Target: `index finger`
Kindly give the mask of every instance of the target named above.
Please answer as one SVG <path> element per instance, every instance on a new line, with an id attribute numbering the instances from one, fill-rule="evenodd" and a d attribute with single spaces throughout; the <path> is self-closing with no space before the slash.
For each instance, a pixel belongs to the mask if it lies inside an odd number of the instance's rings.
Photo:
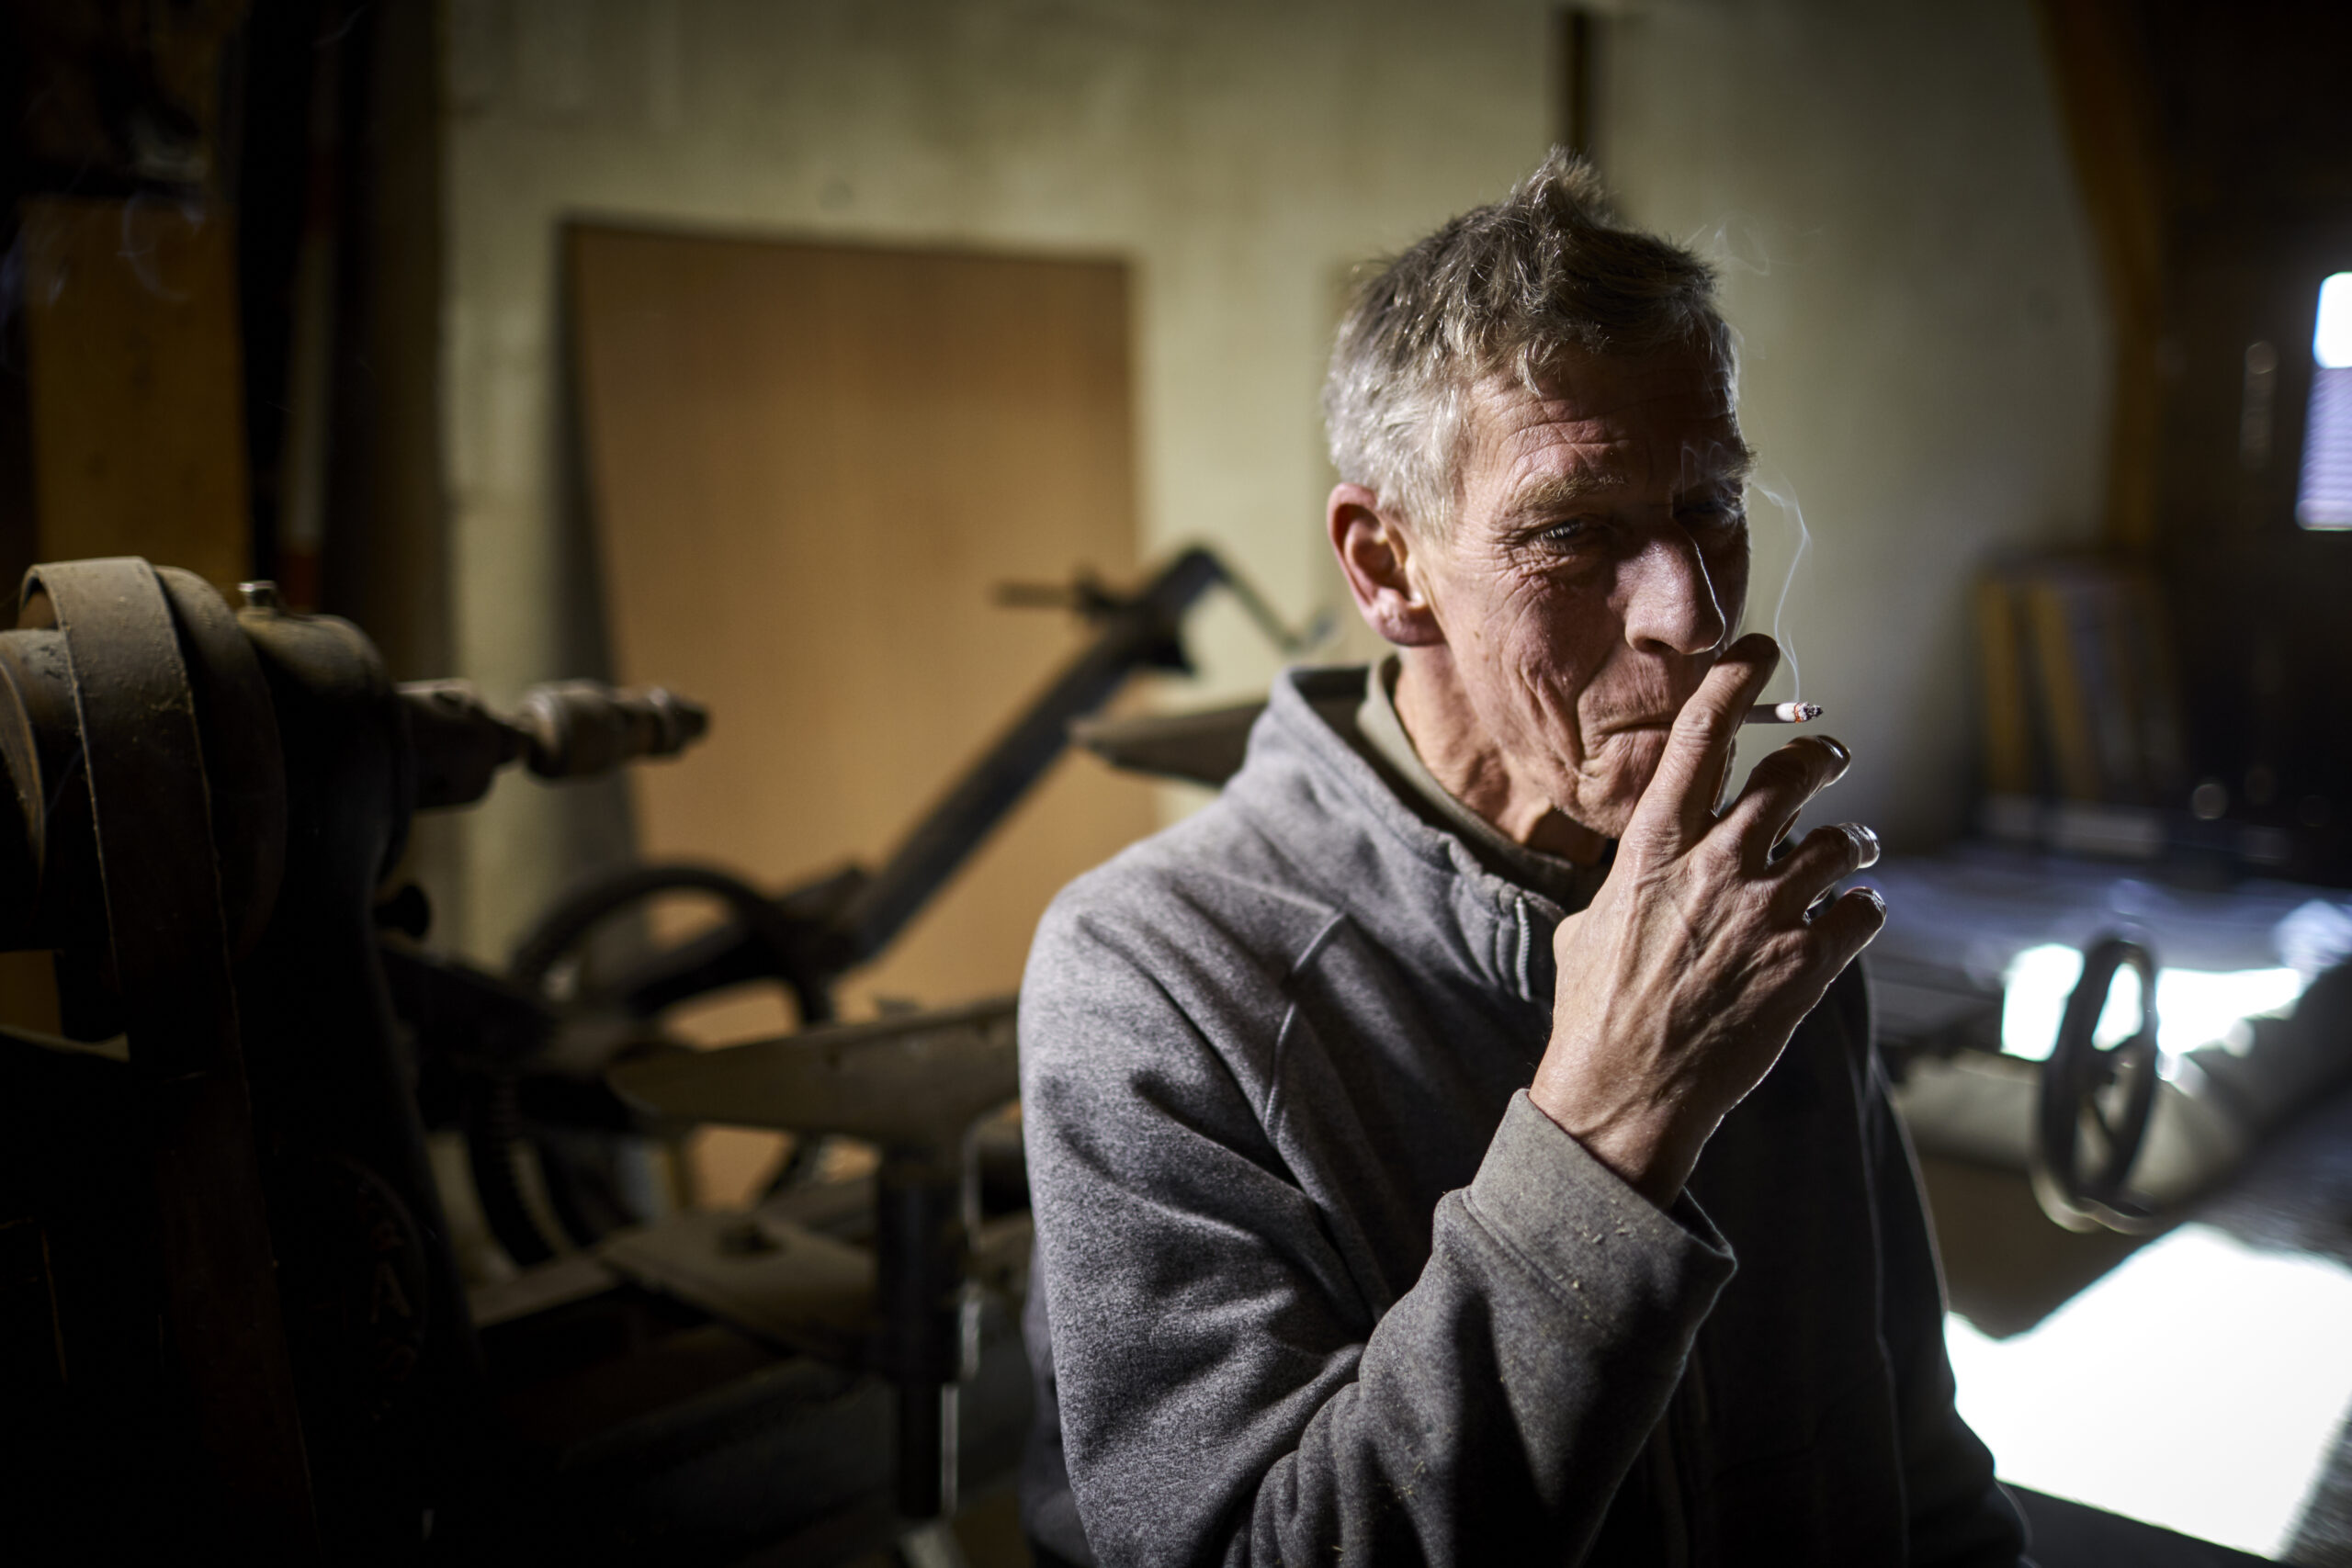
<path id="1" fill-rule="evenodd" d="M 1729 751 L 1747 710 L 1777 668 L 1779 650 L 1771 637 L 1754 632 L 1731 644 L 1678 714 L 1657 770 L 1635 809 L 1628 832 L 1645 830 L 1671 840 L 1678 849 L 1694 842 L 1708 830 Z"/>

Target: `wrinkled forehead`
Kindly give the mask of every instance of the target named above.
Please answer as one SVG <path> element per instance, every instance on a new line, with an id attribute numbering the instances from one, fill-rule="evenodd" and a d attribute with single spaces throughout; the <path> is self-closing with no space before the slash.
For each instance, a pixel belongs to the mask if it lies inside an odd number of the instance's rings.
<path id="1" fill-rule="evenodd" d="M 1635 357 L 1606 357 L 1572 350 L 1555 356 L 1532 391 L 1516 378 L 1492 378 L 1473 389 L 1462 479 L 1465 489 L 1519 488 L 1533 482 L 1551 486 L 1571 477 L 1582 487 L 1690 490 L 1743 483 L 1754 458 L 1740 434 L 1732 377 L 1710 354 L 1692 348 Z"/>

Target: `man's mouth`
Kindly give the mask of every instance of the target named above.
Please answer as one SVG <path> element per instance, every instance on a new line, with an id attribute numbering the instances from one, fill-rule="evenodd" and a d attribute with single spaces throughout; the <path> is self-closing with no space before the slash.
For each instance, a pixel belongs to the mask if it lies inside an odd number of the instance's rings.
<path id="1" fill-rule="evenodd" d="M 1645 716 L 1605 722 L 1597 728 L 1597 733 L 1603 737 L 1620 734 L 1656 730 L 1660 732 L 1670 730 L 1675 721 L 1675 715 L 1668 714 L 1661 716 Z"/>

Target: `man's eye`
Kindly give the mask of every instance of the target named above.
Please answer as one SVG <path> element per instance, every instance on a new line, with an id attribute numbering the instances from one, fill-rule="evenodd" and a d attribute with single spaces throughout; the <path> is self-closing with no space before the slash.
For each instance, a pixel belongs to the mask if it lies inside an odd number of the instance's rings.
<path id="1" fill-rule="evenodd" d="M 1679 509 L 1679 517 L 1687 526 L 1719 533 L 1730 532 L 1744 526 L 1747 520 L 1744 507 L 1738 502 L 1727 501 L 1706 501 L 1689 503 Z"/>
<path id="2" fill-rule="evenodd" d="M 1538 537 L 1541 542 L 1556 549 L 1572 549 L 1588 547 L 1599 541 L 1603 528 L 1599 523 L 1589 519 L 1572 519 L 1553 524 L 1543 530 Z"/>

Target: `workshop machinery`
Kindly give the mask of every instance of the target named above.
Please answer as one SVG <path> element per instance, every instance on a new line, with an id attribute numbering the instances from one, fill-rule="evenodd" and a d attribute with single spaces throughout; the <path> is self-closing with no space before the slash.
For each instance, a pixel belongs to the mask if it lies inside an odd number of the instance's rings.
<path id="1" fill-rule="evenodd" d="M 479 800 L 503 767 L 573 779 L 682 750 L 705 728 L 702 710 L 675 694 L 562 682 L 500 709 L 460 682 L 391 683 L 368 638 L 344 620 L 289 613 L 259 583 L 233 608 L 194 575 L 129 558 L 36 567 L 0 648 L 0 950 L 54 953 L 57 1027 L 0 1030 L 0 1371 L 11 1396 L 0 1469 L 16 1561 L 202 1552 L 239 1561 L 826 1561 L 911 1539 L 940 1557 L 959 1477 L 1006 1473 L 1025 1431 L 1029 1379 L 1011 1307 L 1027 1262 L 1017 1130 L 985 1116 L 1015 1094 L 1010 998 L 859 1023 L 832 1019 L 832 983 L 881 951 L 1055 760 L 1069 729 L 1140 668 L 1182 668 L 1182 619 L 1200 595 L 1232 576 L 1212 554 L 1186 551 L 1133 595 L 1092 584 L 1012 595 L 1079 609 L 1094 636 L 882 866 L 769 896 L 712 867 L 628 868 L 553 909 L 502 975 L 430 951 L 423 897 L 390 883 L 413 814 Z M 783 1180 L 751 1212 L 652 1213 L 596 1182 L 597 1148 L 672 1137 L 702 1119 L 864 1141 L 879 1162 L 863 1181 Z M 550 983 L 602 923 L 675 887 L 712 893 L 729 911 L 719 928 L 592 987 Z M 688 1053 L 661 1030 L 665 1008 L 750 981 L 787 987 L 808 1030 L 716 1052 Z M 482 1209 L 520 1272 L 469 1292 L 426 1149 L 436 1126 L 463 1132 Z"/>

